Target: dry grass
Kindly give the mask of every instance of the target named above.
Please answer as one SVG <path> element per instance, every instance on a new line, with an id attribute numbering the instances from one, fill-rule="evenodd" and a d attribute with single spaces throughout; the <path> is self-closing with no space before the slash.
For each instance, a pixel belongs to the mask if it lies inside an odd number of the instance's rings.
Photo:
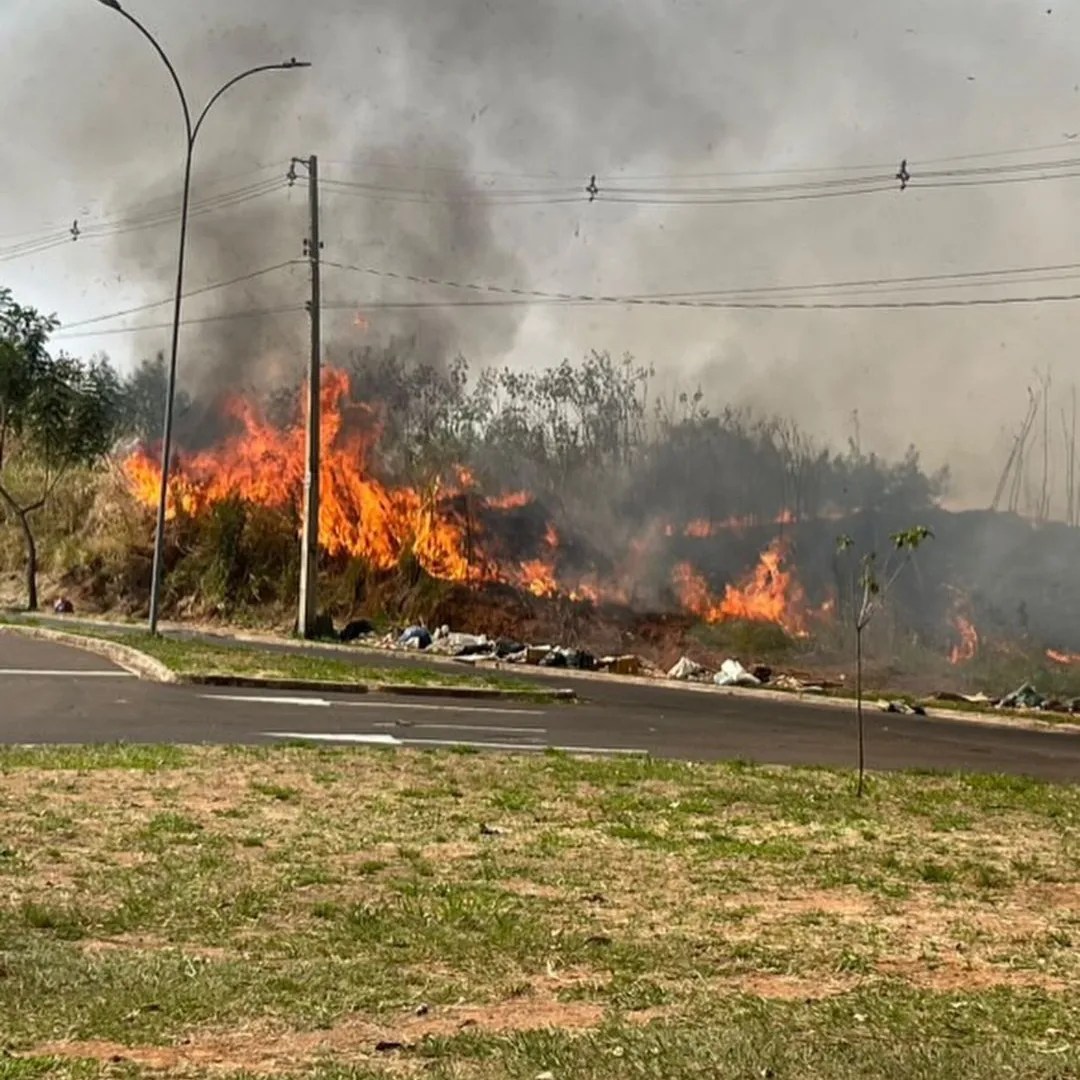
<path id="1" fill-rule="evenodd" d="M 713 1054 L 769 1068 L 775 1076 L 885 1076 L 875 1042 L 896 1056 L 896 1076 L 933 1076 L 942 1067 L 1066 1077 L 1042 1066 L 1080 1068 L 1076 1043 L 1045 1032 L 1076 1030 L 1080 1015 L 1068 988 L 1080 982 L 1079 790 L 1006 779 L 896 776 L 878 779 L 868 801 L 851 800 L 847 778 L 828 772 L 632 761 L 524 760 L 456 754 L 292 750 L 103 750 L 0 752 L 0 948 L 0 1023 L 18 1063 L 0 1077 L 52 1075 L 44 1068 L 174 1074 L 533 1076 L 560 1061 L 581 1077 L 646 1076 L 657 1044 L 670 1056 L 664 1076 L 703 1075 Z M 1044 1058 L 1034 1049 L 1038 1032 L 1056 1051 Z"/>

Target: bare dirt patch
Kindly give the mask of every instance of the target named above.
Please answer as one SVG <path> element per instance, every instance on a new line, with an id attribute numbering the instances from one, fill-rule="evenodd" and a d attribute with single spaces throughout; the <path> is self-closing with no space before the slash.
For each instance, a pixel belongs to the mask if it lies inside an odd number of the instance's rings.
<path id="1" fill-rule="evenodd" d="M 382 1023 L 358 1015 L 327 1029 L 303 1032 L 257 1028 L 225 1033 L 194 1033 L 178 1044 L 167 1046 L 127 1046 L 114 1042 L 97 1040 L 46 1043 L 35 1048 L 29 1056 L 130 1064 L 156 1070 L 209 1069 L 217 1071 L 245 1071 L 268 1075 L 299 1069 L 329 1056 L 342 1065 L 409 1051 L 424 1039 L 445 1039 L 470 1031 L 491 1035 L 545 1030 L 578 1031 L 595 1029 L 604 1021 L 605 1007 L 587 1002 L 562 1002 L 542 994 L 484 1006 L 463 1005 L 427 1010 Z M 634 1021 L 645 1024 L 662 1014 L 654 1009 L 631 1014 Z"/>
<path id="2" fill-rule="evenodd" d="M 1080 921 L 1080 855 L 1072 842 L 1080 801 L 1070 788 L 1044 792 L 1007 782 L 985 788 L 956 778 L 876 777 L 870 797 L 855 806 L 847 776 L 735 767 L 434 754 L 280 750 L 192 750 L 167 767 L 117 768 L 97 750 L 87 769 L 12 765 L 0 801 L 5 857 L 0 921 L 31 1005 L 0 996 L 0 1025 L 15 1050 L 172 1072 L 302 1073 L 324 1057 L 410 1074 L 426 1056 L 409 1052 L 423 1040 L 532 1031 L 585 1032 L 660 1019 L 691 1047 L 712 1036 L 739 1010 L 799 1009 L 841 995 L 911 997 L 911 991 L 987 996 L 987 1009 L 1008 993 L 1041 990 L 1063 1002 L 1080 979 L 1080 956 L 1072 946 Z M 205 959 L 206 996 L 193 1002 L 185 958 Z M 100 1015 L 81 1042 L 52 1042 L 77 1016 Z M 71 984 L 38 975 L 75 959 Z M 141 1000 L 162 1005 L 153 1015 L 127 1021 Z M 139 1046 L 92 1039 L 118 1033 Z M 116 1001 L 101 999 L 101 985 L 117 986 Z M 716 1013 L 703 1034 L 703 1009 Z"/>

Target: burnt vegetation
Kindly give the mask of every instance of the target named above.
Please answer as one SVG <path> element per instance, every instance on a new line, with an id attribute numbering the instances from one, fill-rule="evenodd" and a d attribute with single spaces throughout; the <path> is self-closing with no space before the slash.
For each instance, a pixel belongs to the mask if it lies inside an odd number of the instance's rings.
<path id="1" fill-rule="evenodd" d="M 450 621 L 495 633 L 560 635 L 571 642 L 650 648 L 662 662 L 686 648 L 759 642 L 762 632 L 721 626 L 702 633 L 672 593 L 672 567 L 687 561 L 716 595 L 745 576 L 765 547 L 781 536 L 810 607 L 828 606 L 832 619 L 812 625 L 809 641 L 792 641 L 777 627 L 759 652 L 843 655 L 858 612 L 858 582 L 834 548 L 838 533 L 871 551 L 917 521 L 939 537 L 901 581 L 866 645 L 891 670 L 918 664 L 919 649 L 947 654 L 958 595 L 989 641 L 1076 650 L 1080 643 L 1067 617 L 1068 568 L 1080 554 L 1080 534 L 1065 524 L 1033 524 L 1013 513 L 978 511 L 959 514 L 942 509 L 949 474 L 924 470 L 914 446 L 897 462 L 863 452 L 855 438 L 842 451 L 821 444 L 791 421 L 732 406 L 713 407 L 704 388 L 673 390 L 648 366 L 599 352 L 528 372 L 507 366 L 471 370 L 465 359 L 433 363 L 408 339 L 328 357 L 329 365 L 347 372 L 351 391 L 341 410 L 342 433 L 368 431 L 373 449 L 364 467 L 389 489 L 408 486 L 461 528 L 468 558 L 481 562 L 480 545 L 511 563 L 550 554 L 559 580 L 599 583 L 599 594 L 545 593 L 542 599 L 485 575 L 438 581 L 406 545 L 391 570 L 346 553 L 323 558 L 320 592 L 335 619 Z M 84 608 L 142 613 L 149 581 L 152 514 L 133 497 L 121 466 L 134 446 L 155 450 L 166 371 L 157 357 L 120 379 L 101 358 L 90 369 L 109 382 L 107 430 L 116 434 L 107 453 L 87 452 L 36 510 L 36 555 L 53 593 L 71 592 Z M 238 490 L 195 513 L 179 508 L 168 530 L 166 604 L 171 616 L 290 623 L 297 590 L 298 490 L 279 507 L 257 504 Z M 180 446 L 200 449 L 220 443 L 238 422 L 182 393 L 176 401 Z M 301 423 L 299 382 L 269 392 L 241 391 L 278 428 Z M 19 518 L 9 509 L 0 522 L 0 558 L 7 573 L 25 572 L 25 539 Z M 488 499 L 510 492 L 528 492 L 528 499 L 501 506 Z M 45 463 L 27 460 L 20 466 L 19 483 Z"/>

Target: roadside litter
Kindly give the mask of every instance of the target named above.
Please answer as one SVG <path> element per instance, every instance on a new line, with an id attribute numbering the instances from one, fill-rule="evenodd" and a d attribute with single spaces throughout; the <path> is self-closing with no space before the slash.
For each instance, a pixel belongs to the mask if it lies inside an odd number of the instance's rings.
<path id="1" fill-rule="evenodd" d="M 432 634 L 423 626 L 413 626 L 406 629 L 399 638 L 397 644 L 401 647 L 412 649 L 423 650 L 429 648 L 433 642 Z"/>
<path id="2" fill-rule="evenodd" d="M 974 705 L 995 705 L 995 700 L 984 693 L 966 694 L 950 691 L 940 691 L 933 696 L 933 700 L 952 703 L 964 703 Z"/>
<path id="3" fill-rule="evenodd" d="M 736 686 L 741 687 L 757 687 L 762 685 L 762 680 L 744 668 L 740 661 L 729 659 L 722 663 L 720 672 L 715 675 L 713 681 L 717 686 L 726 687 Z"/>
<path id="4" fill-rule="evenodd" d="M 706 674 L 704 667 L 684 656 L 668 671 L 668 678 L 676 680 L 687 680 L 701 678 Z"/>
<path id="5" fill-rule="evenodd" d="M 375 628 L 367 619 L 354 620 L 347 624 L 340 633 L 339 638 L 343 643 L 347 643 L 371 636 L 375 633 Z"/>
<path id="6" fill-rule="evenodd" d="M 1025 683 L 996 703 L 997 707 L 1004 709 L 1020 709 L 1034 711 L 1042 711 L 1074 714 L 1080 711 L 1080 699 L 1063 700 L 1044 696 L 1029 683 Z"/>
<path id="7" fill-rule="evenodd" d="M 879 709 L 884 712 L 906 715 L 913 715 L 926 716 L 926 711 L 924 707 L 917 704 L 913 705 L 901 700 L 889 701 L 891 700 L 880 700 L 877 704 Z"/>

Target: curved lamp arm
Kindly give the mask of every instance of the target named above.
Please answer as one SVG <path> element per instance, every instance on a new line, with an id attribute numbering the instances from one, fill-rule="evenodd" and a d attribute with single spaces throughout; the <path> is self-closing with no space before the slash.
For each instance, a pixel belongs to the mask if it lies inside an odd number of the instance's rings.
<path id="1" fill-rule="evenodd" d="M 186 94 L 178 75 L 167 54 L 157 40 L 138 19 L 121 6 L 119 0 L 99 0 L 99 3 L 116 11 L 131 23 L 150 43 L 165 65 L 177 90 L 182 106 L 189 150 L 194 144 L 203 123 L 211 109 L 222 96 L 236 84 L 254 75 L 275 70 L 288 70 L 311 67 L 311 63 L 298 61 L 294 58 L 282 63 L 261 65 L 244 72 L 230 80 L 213 95 L 194 124 Z"/>
<path id="2" fill-rule="evenodd" d="M 211 109 L 226 92 L 238 83 L 252 76 L 269 71 L 288 70 L 311 67 L 310 62 L 301 62 L 294 58 L 282 63 L 261 65 L 251 69 L 231 79 L 212 96 L 200 114 L 190 134 L 190 141 L 193 145 L 202 125 Z"/>
<path id="3" fill-rule="evenodd" d="M 182 106 L 185 122 L 186 131 L 189 144 L 193 141 L 193 129 L 190 110 L 186 95 L 178 75 L 167 54 L 153 35 L 137 18 L 121 7 L 119 0 L 98 0 L 101 4 L 118 12 L 134 26 L 151 44 L 167 68 L 178 93 Z"/>

